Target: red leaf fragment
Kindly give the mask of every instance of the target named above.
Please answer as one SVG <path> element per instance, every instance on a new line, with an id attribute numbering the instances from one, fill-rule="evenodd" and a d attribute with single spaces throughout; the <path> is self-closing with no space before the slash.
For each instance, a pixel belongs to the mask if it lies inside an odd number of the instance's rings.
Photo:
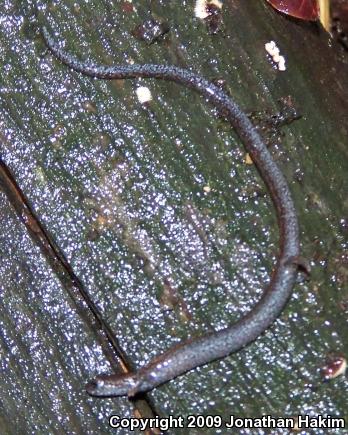
<path id="1" fill-rule="evenodd" d="M 317 0 L 267 0 L 275 9 L 290 16 L 305 20 L 314 21 L 319 20 L 319 5 Z"/>

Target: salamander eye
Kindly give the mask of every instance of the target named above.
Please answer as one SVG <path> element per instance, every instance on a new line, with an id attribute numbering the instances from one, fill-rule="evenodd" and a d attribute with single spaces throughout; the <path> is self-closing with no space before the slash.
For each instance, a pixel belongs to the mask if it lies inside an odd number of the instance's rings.
<path id="1" fill-rule="evenodd" d="M 267 0 L 275 9 L 281 12 L 286 14 L 300 19 L 314 21 L 319 19 L 319 6 L 317 0 Z"/>

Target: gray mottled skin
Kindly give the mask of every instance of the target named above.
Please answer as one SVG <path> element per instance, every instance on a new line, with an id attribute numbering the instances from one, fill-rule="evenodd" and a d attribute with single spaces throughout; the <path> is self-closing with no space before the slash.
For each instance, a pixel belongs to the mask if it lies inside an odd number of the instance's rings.
<path id="1" fill-rule="evenodd" d="M 154 78 L 175 82 L 192 89 L 204 97 L 231 123 L 251 157 L 269 191 L 276 210 L 280 232 L 280 248 L 278 258 L 271 279 L 260 300 L 249 313 L 234 324 L 224 329 L 193 340 L 189 340 L 171 348 L 134 373 L 98 376 L 86 386 L 90 394 L 98 396 L 114 396 L 127 395 L 132 396 L 139 392 L 148 391 L 194 368 L 223 357 L 242 348 L 261 335 L 279 315 L 290 295 L 297 276 L 299 251 L 299 229 L 293 201 L 285 178 L 271 156 L 266 146 L 246 115 L 232 99 L 216 86 L 193 72 L 173 66 L 143 64 L 145 65 L 118 65 L 111 67 L 82 63 L 63 51 L 52 39 L 44 27 L 42 33 L 47 46 L 57 58 L 74 70 L 89 76 L 102 79 L 113 79 L 143 77 Z"/>

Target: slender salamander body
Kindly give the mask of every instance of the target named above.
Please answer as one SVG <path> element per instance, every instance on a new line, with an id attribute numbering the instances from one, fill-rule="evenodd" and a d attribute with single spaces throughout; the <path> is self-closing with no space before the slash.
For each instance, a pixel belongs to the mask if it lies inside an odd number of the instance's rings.
<path id="1" fill-rule="evenodd" d="M 287 182 L 255 128 L 246 115 L 233 100 L 224 91 L 195 73 L 175 66 L 145 64 L 143 65 L 116 65 L 111 67 L 81 62 L 63 51 L 51 37 L 45 27 L 42 32 L 46 45 L 57 58 L 75 71 L 98 79 L 124 79 L 141 77 L 161 79 L 174 82 L 190 88 L 197 92 L 222 113 L 236 131 L 252 159 L 269 191 L 276 210 L 280 233 L 280 250 L 275 268 L 268 285 L 259 301 L 247 314 L 234 324 L 224 329 L 182 343 L 171 348 L 138 370 L 127 374 L 100 375 L 86 385 L 88 394 L 98 396 L 133 396 L 137 393 L 148 391 L 188 371 L 239 350 L 257 338 L 279 315 L 289 298 L 297 276 L 299 252 L 299 229 L 294 205 Z"/>

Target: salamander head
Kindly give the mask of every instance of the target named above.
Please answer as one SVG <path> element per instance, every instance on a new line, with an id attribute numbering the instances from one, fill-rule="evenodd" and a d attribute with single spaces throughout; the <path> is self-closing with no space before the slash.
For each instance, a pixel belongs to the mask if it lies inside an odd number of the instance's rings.
<path id="1" fill-rule="evenodd" d="M 101 397 L 110 396 L 132 396 L 137 383 L 135 373 L 127 373 L 129 374 L 115 375 L 99 375 L 91 381 L 86 385 L 86 390 L 90 395 L 95 396 Z"/>

